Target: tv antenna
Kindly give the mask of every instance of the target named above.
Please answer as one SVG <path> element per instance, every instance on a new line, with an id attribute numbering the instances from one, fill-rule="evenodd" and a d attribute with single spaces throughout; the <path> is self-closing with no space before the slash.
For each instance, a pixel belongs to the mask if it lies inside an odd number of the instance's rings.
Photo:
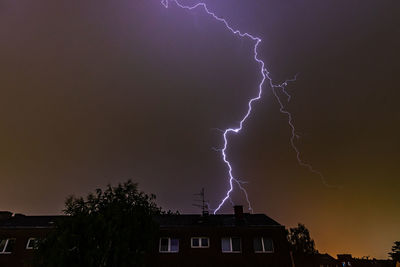
<path id="1" fill-rule="evenodd" d="M 209 212 L 208 201 L 205 200 L 205 192 L 204 188 L 202 188 L 200 193 L 195 194 L 193 195 L 198 196 L 201 198 L 199 199 L 195 199 L 194 201 L 202 204 L 191 204 L 196 207 L 201 208 L 202 212 L 202 215 L 205 216 L 209 215 Z"/>

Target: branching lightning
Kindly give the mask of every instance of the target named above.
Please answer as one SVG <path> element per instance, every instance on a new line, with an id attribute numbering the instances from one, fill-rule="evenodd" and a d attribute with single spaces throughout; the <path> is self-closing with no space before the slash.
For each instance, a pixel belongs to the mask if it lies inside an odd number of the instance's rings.
<path id="1" fill-rule="evenodd" d="M 210 11 L 205 3 L 198 3 L 192 6 L 189 6 L 182 4 L 177 0 L 162 0 L 161 3 L 168 9 L 170 1 L 180 8 L 185 9 L 190 11 L 201 7 L 206 13 L 217 21 L 225 25 L 226 28 L 233 34 L 243 38 L 247 38 L 254 42 L 254 59 L 260 67 L 260 72 L 262 78 L 258 86 L 258 94 L 248 101 L 248 107 L 247 111 L 240 121 L 236 128 L 229 128 L 222 130 L 224 143 L 222 149 L 217 149 L 221 154 L 222 158 L 228 169 L 229 179 L 229 188 L 224 197 L 218 205 L 213 211 L 215 215 L 228 200 L 232 203 L 231 194 L 234 188 L 235 183 L 245 195 L 248 205 L 248 209 L 252 212 L 252 208 L 247 191 L 243 186 L 244 182 L 240 180 L 233 175 L 233 170 L 232 165 L 228 159 L 226 151 L 228 147 L 228 136 L 231 134 L 238 134 L 243 128 L 244 124 L 251 114 L 254 103 L 261 99 L 264 85 L 267 81 L 280 107 L 280 112 L 286 115 L 288 119 L 288 123 L 291 131 L 290 143 L 296 154 L 297 159 L 300 165 L 307 168 L 312 172 L 319 176 L 324 185 L 331 187 L 326 181 L 322 173 L 316 170 L 309 164 L 303 161 L 301 157 L 301 154 L 295 143 L 295 140 L 300 137 L 297 135 L 293 120 L 293 116 L 285 107 L 284 101 L 282 101 L 277 91 L 279 91 L 287 97 L 286 101 L 289 102 L 291 98 L 290 94 L 286 90 L 288 83 L 296 81 L 297 75 L 292 79 L 287 80 L 280 84 L 274 84 L 272 78 L 271 78 L 263 60 L 259 58 L 258 49 L 262 39 L 249 33 L 235 29 L 224 19 L 216 15 L 214 12 Z"/>

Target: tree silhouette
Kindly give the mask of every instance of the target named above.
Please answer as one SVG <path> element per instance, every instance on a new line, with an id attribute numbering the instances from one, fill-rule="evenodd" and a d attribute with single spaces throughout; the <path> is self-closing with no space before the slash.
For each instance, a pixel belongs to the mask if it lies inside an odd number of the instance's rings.
<path id="1" fill-rule="evenodd" d="M 393 261 L 398 262 L 400 262 L 400 241 L 395 241 L 393 246 L 392 247 L 391 252 L 388 253 L 393 260 Z"/>
<path id="2" fill-rule="evenodd" d="M 310 236 L 309 230 L 306 228 L 304 224 L 299 223 L 297 227 L 291 228 L 290 229 L 288 233 L 288 239 L 291 249 L 295 255 L 301 256 L 302 255 L 312 255 L 318 253 L 318 252 L 315 247 L 315 243 L 314 241 Z"/>
<path id="3" fill-rule="evenodd" d="M 113 188 L 110 184 L 104 191 L 99 188 L 85 198 L 71 196 L 66 200 L 64 213 L 68 216 L 57 221 L 55 229 L 39 246 L 38 252 L 34 264 L 38 266 L 83 266 L 87 267 L 96 266 L 145 266 L 146 260 L 146 252 L 152 249 L 157 234 L 158 228 L 153 219 L 154 215 L 160 214 L 161 210 L 154 202 L 155 196 L 146 194 L 138 190 L 138 186 L 130 180 Z"/>

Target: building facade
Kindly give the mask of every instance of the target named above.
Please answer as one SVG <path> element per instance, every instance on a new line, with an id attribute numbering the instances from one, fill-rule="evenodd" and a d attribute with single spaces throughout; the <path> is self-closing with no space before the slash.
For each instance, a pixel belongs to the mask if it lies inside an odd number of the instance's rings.
<path id="1" fill-rule="evenodd" d="M 14 267 L 29 266 L 34 254 L 36 243 L 40 239 L 45 238 L 54 226 L 54 220 L 61 216 L 27 216 L 20 214 L 13 214 L 10 212 L 4 212 L 0 211 L 0 267 Z"/>
<path id="2" fill-rule="evenodd" d="M 291 259 L 286 236 L 285 227 L 263 214 L 251 214 L 243 213 L 242 207 L 236 206 L 234 214 L 224 215 L 161 215 L 154 218 L 159 225 L 159 236 L 154 250 L 149 255 L 149 266 L 166 267 L 188 266 L 192 267 L 201 266 L 217 267 L 226 266 L 273 267 L 277 266 L 292 267 Z M 35 242 L 45 237 L 54 227 L 54 222 L 62 216 L 35 216 L 13 215 L 9 212 L 0 212 L 0 266 L 15 267 L 28 266 L 33 257 L 35 250 Z"/>
<path id="3" fill-rule="evenodd" d="M 238 206 L 235 209 L 235 214 L 229 215 L 167 215 L 161 216 L 156 219 L 160 226 L 160 237 L 158 246 L 158 250 L 153 252 L 153 266 L 191 266 L 195 267 L 199 266 L 233 266 L 270 267 L 274 266 L 291 267 L 292 265 L 286 236 L 285 227 L 263 214 L 249 214 L 243 213 L 242 207 Z"/>

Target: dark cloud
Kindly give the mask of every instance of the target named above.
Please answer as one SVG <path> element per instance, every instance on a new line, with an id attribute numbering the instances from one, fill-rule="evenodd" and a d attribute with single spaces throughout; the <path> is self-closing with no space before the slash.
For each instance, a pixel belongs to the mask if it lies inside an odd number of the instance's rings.
<path id="1" fill-rule="evenodd" d="M 223 145 L 219 130 L 236 124 L 246 109 L 247 99 L 255 94 L 260 77 L 257 66 L 252 59 L 252 42 L 235 37 L 201 11 L 188 12 L 174 7 L 165 10 L 158 1 L 125 0 L 117 1 L 0 1 L 0 137 L 0 208 L 31 214 L 59 213 L 68 194 L 83 194 L 109 182 L 114 183 L 130 178 L 140 183 L 142 189 L 157 194 L 160 204 L 169 209 L 178 209 L 184 212 L 196 212 L 191 205 L 194 193 L 205 187 L 209 199 L 214 206 L 221 198 L 227 189 L 226 169 L 219 155 L 211 148 Z M 342 185 L 341 191 L 324 187 L 318 177 L 299 166 L 289 143 L 290 134 L 286 117 L 279 113 L 278 105 L 268 88 L 242 133 L 232 137 L 229 152 L 237 176 L 249 182 L 246 186 L 256 212 L 267 213 L 287 226 L 302 221 L 310 227 L 320 250 L 332 253 L 340 252 L 385 257 L 398 231 L 400 217 L 395 211 L 400 200 L 398 195 L 400 114 L 397 107 L 399 96 L 397 77 L 399 70 L 399 4 L 395 1 L 266 1 L 210 1 L 210 8 L 231 21 L 232 25 L 263 37 L 261 55 L 267 63 L 272 76 L 278 82 L 299 73 L 298 81 L 288 88 L 293 97 L 286 107 L 293 113 L 300 138 L 297 142 L 304 159 L 323 172 L 329 183 Z M 243 199 L 238 191 L 234 199 L 240 203 Z"/>

